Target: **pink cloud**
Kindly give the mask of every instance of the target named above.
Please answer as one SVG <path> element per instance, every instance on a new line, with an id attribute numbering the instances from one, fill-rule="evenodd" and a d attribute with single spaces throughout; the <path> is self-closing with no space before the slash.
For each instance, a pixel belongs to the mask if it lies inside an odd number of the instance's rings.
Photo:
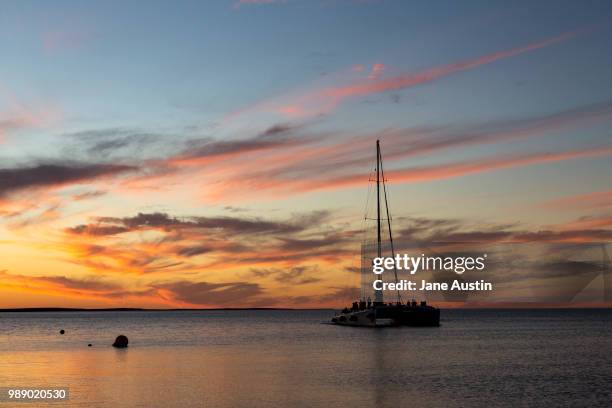
<path id="1" fill-rule="evenodd" d="M 36 129 L 48 127 L 58 122 L 62 116 L 61 110 L 56 106 L 48 103 L 42 104 L 24 104 L 9 96 L 4 112 L 0 112 L 0 142 L 8 133 L 22 129 Z"/>
<path id="2" fill-rule="evenodd" d="M 378 79 L 385 69 L 385 65 L 381 63 L 377 63 L 373 65 L 371 70 L 367 78 L 370 80 L 374 80 Z"/>
<path id="3" fill-rule="evenodd" d="M 608 215 L 599 217 L 591 216 L 583 217 L 577 220 L 562 226 L 561 230 L 591 230 L 604 229 L 612 227 L 612 216 Z"/>
<path id="4" fill-rule="evenodd" d="M 600 103 L 577 107 L 545 115 L 486 122 L 454 128 L 426 127 L 387 130 L 375 133 L 357 134 L 329 133 L 310 133 L 303 127 L 285 129 L 275 140 L 260 135 L 241 140 L 209 142 L 197 149 L 193 147 L 184 152 L 149 164 L 160 171 L 147 173 L 138 180 L 132 179 L 124 185 L 128 189 L 158 188 L 164 184 L 172 185 L 181 182 L 186 171 L 190 171 L 190 178 L 207 186 L 204 198 L 213 200 L 230 197 L 235 189 L 243 194 L 268 190 L 283 196 L 314 190 L 341 188 L 362 184 L 367 177 L 362 171 L 372 159 L 372 149 L 377 138 L 383 140 L 385 161 L 397 169 L 406 158 L 431 156 L 439 152 L 520 140 L 554 136 L 555 132 L 608 121 L 612 118 L 612 103 Z M 477 157 L 468 163 L 453 163 L 421 168 L 409 168 L 398 174 L 397 182 L 415 182 L 432 180 L 494 170 L 498 168 L 528 165 L 530 160 L 540 162 L 568 160 L 577 157 L 557 154 L 539 154 L 534 158 L 525 152 L 519 158 L 501 155 L 490 159 Z M 608 153 L 609 149 L 575 151 L 590 157 Z M 257 166 L 253 168 L 250 156 L 257 153 Z M 420 174 L 424 179 L 418 180 Z"/>
<path id="5" fill-rule="evenodd" d="M 387 79 L 372 82 L 368 81 L 364 81 L 345 86 L 336 87 L 322 90 L 315 94 L 315 98 L 328 98 L 333 100 L 335 105 L 345 98 L 402 89 L 428 82 L 459 72 L 467 70 L 517 55 L 549 46 L 569 39 L 576 36 L 576 32 L 562 34 L 562 35 L 508 50 L 486 55 L 481 57 L 432 68 L 412 74 L 405 74 Z"/>
<path id="6" fill-rule="evenodd" d="M 579 31 L 574 31 L 523 46 L 441 66 L 434 67 L 415 73 L 407 73 L 387 78 L 379 78 L 386 67 L 380 63 L 374 64 L 366 78 L 356 80 L 346 85 L 329 86 L 309 91 L 295 93 L 263 101 L 228 115 L 233 119 L 246 113 L 272 113 L 283 117 L 294 118 L 308 118 L 331 112 L 339 105 L 346 100 L 362 96 L 403 89 L 434 81 L 444 77 L 525 53 L 533 51 L 566 41 L 578 35 Z M 350 70 L 359 72 L 364 66 L 356 65 Z"/>
<path id="7" fill-rule="evenodd" d="M 571 151 L 508 156 L 502 155 L 462 162 L 449 163 L 429 166 L 401 168 L 388 171 L 385 175 L 391 183 L 417 183 L 434 181 L 511 168 L 585 158 L 612 156 L 612 148 L 596 148 L 592 149 L 576 150 Z M 301 177 L 284 177 L 277 174 L 285 174 L 274 169 L 267 172 L 253 173 L 245 173 L 239 172 L 236 176 L 224 182 L 213 185 L 207 192 L 207 197 L 213 201 L 221 199 L 227 200 L 232 198 L 238 191 L 242 198 L 248 190 L 258 194 L 263 190 L 267 190 L 282 196 L 313 191 L 344 189 L 363 186 L 369 175 L 363 172 L 357 172 L 341 175 L 335 175 L 331 172 L 325 173 L 318 177 L 305 178 Z"/>
<path id="8" fill-rule="evenodd" d="M 548 201 L 542 204 L 543 208 L 558 210 L 588 210 L 597 209 L 612 208 L 612 190 L 595 192 L 560 198 Z"/>

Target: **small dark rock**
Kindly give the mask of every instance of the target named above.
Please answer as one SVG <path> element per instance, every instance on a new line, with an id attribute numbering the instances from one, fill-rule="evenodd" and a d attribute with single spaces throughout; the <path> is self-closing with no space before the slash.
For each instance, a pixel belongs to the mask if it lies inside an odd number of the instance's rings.
<path id="1" fill-rule="evenodd" d="M 128 346 L 128 338 L 124 335 L 119 335 L 115 340 L 115 341 L 112 345 L 113 347 L 120 348 L 127 348 Z"/>
<path id="2" fill-rule="evenodd" d="M 92 347 L 92 344 L 90 343 L 89 342 L 88 347 Z"/>
<path id="3" fill-rule="evenodd" d="M 62 329 L 58 332 L 62 335 L 66 332 L 64 331 L 66 330 Z"/>

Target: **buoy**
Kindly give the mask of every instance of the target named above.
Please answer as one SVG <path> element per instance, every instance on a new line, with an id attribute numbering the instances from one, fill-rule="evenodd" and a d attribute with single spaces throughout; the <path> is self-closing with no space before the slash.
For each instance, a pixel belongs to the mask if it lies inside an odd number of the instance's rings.
<path id="1" fill-rule="evenodd" d="M 128 346 L 128 338 L 124 335 L 119 335 L 115 340 L 115 341 L 112 345 L 113 347 L 120 348 L 127 348 Z"/>
<path id="2" fill-rule="evenodd" d="M 64 329 L 61 329 L 59 333 L 62 335 L 66 332 L 65 331 Z"/>

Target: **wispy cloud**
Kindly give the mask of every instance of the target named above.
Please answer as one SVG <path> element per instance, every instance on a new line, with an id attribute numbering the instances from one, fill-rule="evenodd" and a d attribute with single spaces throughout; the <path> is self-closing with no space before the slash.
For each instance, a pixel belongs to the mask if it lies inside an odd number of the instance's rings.
<path id="1" fill-rule="evenodd" d="M 138 189 L 153 185 L 158 187 L 168 183 L 181 183 L 188 172 L 192 181 L 197 179 L 208 186 L 203 191 L 204 198 L 211 201 L 231 200 L 238 195 L 258 194 L 265 189 L 273 197 L 318 190 L 346 188 L 359 185 L 368 177 L 366 165 L 372 162 L 372 147 L 376 139 L 381 139 L 384 147 L 384 157 L 390 168 L 387 174 L 392 182 L 422 182 L 535 164 L 609 155 L 609 147 L 577 149 L 571 151 L 533 153 L 529 150 L 523 153 L 476 157 L 468 161 L 454 162 L 416 167 L 398 167 L 398 163 L 408 158 L 431 156 L 440 152 L 514 141 L 556 136 L 560 132 L 612 120 L 612 102 L 601 102 L 541 115 L 457 125 L 448 124 L 400 129 L 390 129 L 368 134 L 345 134 L 341 132 L 314 132 L 304 125 L 279 124 L 251 137 L 233 140 L 199 139 L 191 141 L 178 153 L 163 159 L 146 162 L 148 170 L 141 176 L 125 182 L 125 189 Z M 250 158 L 257 152 L 257 165 L 253 166 Z"/>
<path id="2" fill-rule="evenodd" d="M 426 166 L 397 168 L 388 170 L 385 175 L 391 183 L 406 183 L 427 182 L 510 168 L 585 158 L 612 156 L 612 148 L 602 147 L 596 148 L 555 152 L 546 152 L 530 154 L 503 155 L 474 159 L 467 161 Z M 219 184 L 208 190 L 209 198 L 216 200 L 222 197 L 226 200 L 231 200 L 235 191 L 240 191 L 243 196 L 245 190 L 258 191 L 266 190 L 277 195 L 287 195 L 319 190 L 330 190 L 362 186 L 369 176 L 366 172 L 354 172 L 349 167 L 347 174 L 337 175 L 330 173 L 321 173 L 311 172 L 292 177 L 290 173 L 279 172 L 275 170 L 255 172 L 251 174 L 242 174 L 230 183 Z"/>
<path id="3" fill-rule="evenodd" d="M 109 128 L 90 129 L 69 133 L 62 135 L 63 147 L 63 155 L 77 156 L 87 159 L 114 161 L 124 160 L 128 158 L 132 160 L 141 159 L 146 159 L 165 153 L 175 152 L 176 135 L 159 133 L 129 128 L 113 127 Z"/>
<path id="4" fill-rule="evenodd" d="M 518 47 L 485 55 L 475 58 L 430 68 L 414 73 L 407 73 L 390 77 L 380 77 L 385 67 L 382 63 L 375 64 L 369 74 L 363 79 L 344 85 L 326 87 L 305 92 L 295 96 L 281 97 L 268 101 L 264 101 L 233 114 L 232 118 L 239 114 L 258 112 L 274 113 L 283 117 L 294 119 L 298 118 L 302 119 L 313 117 L 330 112 L 343 102 L 349 99 L 383 92 L 400 90 L 431 82 L 454 74 L 472 69 L 501 60 L 533 51 L 566 41 L 578 35 L 577 30 Z"/>
<path id="5" fill-rule="evenodd" d="M 386 176 L 392 182 L 421 182 L 458 177 L 478 173 L 514 167 L 546 163 L 582 158 L 608 156 L 612 156 L 612 148 L 595 148 L 590 149 L 560 152 L 542 153 L 525 155 L 505 156 L 497 156 L 489 158 L 440 165 L 395 169 L 387 172 Z M 314 182 L 300 183 L 299 181 L 293 184 L 297 190 L 311 191 L 317 189 L 324 189 L 342 187 L 349 187 L 362 184 L 367 175 L 363 173 L 327 180 L 322 184 Z"/>
<path id="6" fill-rule="evenodd" d="M 375 80 L 379 78 L 382 74 L 385 69 L 386 68 L 384 64 L 380 63 L 377 63 L 372 66 L 370 73 L 369 73 L 367 78 L 370 80 Z"/>
<path id="7" fill-rule="evenodd" d="M 115 176 L 122 173 L 136 170 L 135 166 L 108 164 L 64 163 L 65 164 L 51 163 L 37 163 L 21 167 L 7 168 L 0 168 L 0 197 L 5 196 L 11 193 L 23 190 L 55 187 L 97 179 Z"/>
<path id="8" fill-rule="evenodd" d="M 165 213 L 140 213 L 133 217 L 118 218 L 114 217 L 99 217 L 96 224 L 81 225 L 68 229 L 71 233 L 97 236 L 102 235 L 114 235 L 125 232 L 152 229 L 198 229 L 216 231 L 221 231 L 227 234 L 279 234 L 300 232 L 309 226 L 305 223 L 312 220 L 312 218 L 299 218 L 292 222 L 271 221 L 259 218 L 233 217 L 228 216 L 222 217 L 191 217 L 175 218 Z M 318 212 L 314 214 L 319 221 L 326 216 L 326 212 Z"/>
<path id="9" fill-rule="evenodd" d="M 55 275 L 47 276 L 31 276 L 9 273 L 6 271 L 0 271 L 0 286 L 4 289 L 12 289 L 28 293 L 35 293 L 50 294 L 56 296 L 60 294 L 67 297 L 74 298 L 97 299 L 101 301 L 107 301 L 119 298 L 135 297 L 141 299 L 145 296 L 149 296 L 153 294 L 153 290 L 149 289 L 131 290 L 117 283 L 106 281 L 97 277 L 88 277 L 80 278 Z"/>
<path id="10" fill-rule="evenodd" d="M 56 106 L 48 103 L 42 104 L 26 104 L 18 100 L 9 93 L 8 100 L 6 101 L 4 109 L 0 113 L 0 143 L 9 134 L 20 130 L 35 129 L 41 129 L 58 122 L 62 116 L 60 109 Z"/>
<path id="11" fill-rule="evenodd" d="M 242 155 L 249 155 L 255 153 L 259 153 L 284 147 L 290 147 L 313 142 L 313 138 L 304 136 L 298 138 L 300 126 L 287 124 L 277 124 L 254 136 L 249 138 L 230 140 L 216 140 L 207 138 L 189 141 L 187 147 L 184 152 L 174 157 L 167 161 L 168 164 L 208 164 L 225 160 Z"/>
<path id="12" fill-rule="evenodd" d="M 91 190 L 93 191 L 88 191 L 81 193 L 73 195 L 72 198 L 75 201 L 80 201 L 98 198 L 107 194 L 107 191 L 99 190 Z"/>
<path id="13" fill-rule="evenodd" d="M 612 190 L 602 191 L 559 198 L 551 200 L 541 204 L 541 206 L 547 209 L 560 210 L 588 210 L 607 209 L 612 208 Z"/>
<path id="14" fill-rule="evenodd" d="M 141 304 L 156 304 L 171 307 L 187 307 L 320 306 L 338 305 L 355 297 L 357 289 L 340 287 L 333 284 L 342 274 L 355 275 L 349 271 L 351 256 L 359 245 L 362 236 L 344 226 L 329 234 L 319 228 L 322 223 L 291 222 L 291 226 L 303 223 L 303 228 L 294 232 L 255 235 L 216 228 L 206 223 L 204 227 L 189 227 L 177 220 L 193 218 L 141 214 L 125 220 L 126 231 L 88 236 L 70 231 L 61 247 L 70 256 L 70 260 L 87 268 L 89 274 L 74 276 L 57 275 L 27 276 L 0 272 L 1 287 L 8 289 L 111 302 L 120 297 Z M 400 251 L 433 255 L 490 252 L 489 279 L 508 284 L 546 280 L 549 288 L 559 286 L 559 279 L 575 277 L 590 281 L 597 272 L 599 250 L 583 259 L 575 256 L 612 239 L 609 222 L 607 227 L 578 229 L 578 224 L 559 224 L 546 229 L 526 228 L 519 225 L 500 225 L 449 219 L 402 217 L 396 221 L 396 249 Z M 528 254 L 537 247 L 543 255 L 536 260 L 530 259 Z M 322 253 L 335 253 L 334 262 L 327 262 Z M 101 217 L 102 226 L 113 217 Z M 149 274 L 125 274 L 138 270 Z M 300 285 L 298 293 L 288 289 Z M 124 234 L 126 240 L 116 240 Z M 189 262 L 181 265 L 180 258 Z M 288 288 L 281 293 L 278 288 Z"/>
<path id="15" fill-rule="evenodd" d="M 606 215 L 596 216 L 590 215 L 588 216 L 584 216 L 574 221 L 563 226 L 563 230 L 592 230 L 603 229 L 612 227 L 612 215 Z"/>
<path id="16" fill-rule="evenodd" d="M 162 283 L 156 284 L 155 288 L 163 292 L 164 295 L 169 297 L 173 300 L 189 305 L 208 306 L 229 306 L 238 307 L 248 305 L 256 297 L 263 294 L 263 290 L 257 283 L 247 282 L 234 282 L 224 283 L 177 281 L 178 282 Z"/>
<path id="17" fill-rule="evenodd" d="M 417 248 L 428 251 L 433 249 L 451 247 L 458 244 L 465 245 L 472 245 L 480 250 L 498 244 L 544 243 L 549 244 L 561 243 L 565 244 L 574 243 L 591 243 L 595 244 L 609 242 L 612 238 L 612 231 L 609 216 L 607 222 L 596 225 L 581 224 L 577 221 L 553 225 L 540 229 L 531 229 L 516 225 L 472 225 L 465 220 L 408 217 L 403 219 L 396 231 L 396 240 L 399 249 L 412 249 Z"/>
<path id="18" fill-rule="evenodd" d="M 141 213 L 131 217 L 98 217 L 88 224 L 82 224 L 67 228 L 65 236 L 58 249 L 71 254 L 70 260 L 95 270 L 130 272 L 139 274 L 156 272 L 164 270 L 197 270 L 203 256 L 206 266 L 225 269 L 237 266 L 279 263 L 277 264 L 298 266 L 304 259 L 319 255 L 321 260 L 330 259 L 343 252 L 342 247 L 349 242 L 349 238 L 321 229 L 330 215 L 325 210 L 310 213 L 294 215 L 288 219 L 269 219 L 241 216 L 199 217 L 174 217 L 164 213 Z"/>

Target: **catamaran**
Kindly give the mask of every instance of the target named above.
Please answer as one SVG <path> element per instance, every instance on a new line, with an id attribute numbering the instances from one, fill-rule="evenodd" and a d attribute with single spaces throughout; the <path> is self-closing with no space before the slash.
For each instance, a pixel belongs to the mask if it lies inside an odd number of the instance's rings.
<path id="1" fill-rule="evenodd" d="M 331 319 L 331 323 L 339 325 L 350 326 L 376 327 L 399 326 L 439 326 L 440 318 L 440 309 L 427 305 L 426 300 L 419 303 L 415 300 L 403 302 L 399 290 L 396 291 L 396 300 L 385 303 L 383 290 L 374 289 L 374 300 L 367 296 L 368 290 L 363 289 L 368 287 L 367 280 L 372 277 L 373 248 L 378 258 L 383 257 L 383 228 L 381 214 L 381 203 L 386 211 L 386 225 L 388 233 L 388 244 L 384 246 L 390 250 L 390 255 L 395 258 L 390 213 L 388 204 L 386 182 L 382 161 L 380 141 L 376 140 L 376 206 L 377 238 L 375 247 L 364 241 L 362 245 L 362 287 L 360 300 L 353 302 L 351 307 L 346 307 Z M 396 267 L 394 273 L 395 284 L 399 281 Z M 376 279 L 383 279 L 381 275 Z"/>

